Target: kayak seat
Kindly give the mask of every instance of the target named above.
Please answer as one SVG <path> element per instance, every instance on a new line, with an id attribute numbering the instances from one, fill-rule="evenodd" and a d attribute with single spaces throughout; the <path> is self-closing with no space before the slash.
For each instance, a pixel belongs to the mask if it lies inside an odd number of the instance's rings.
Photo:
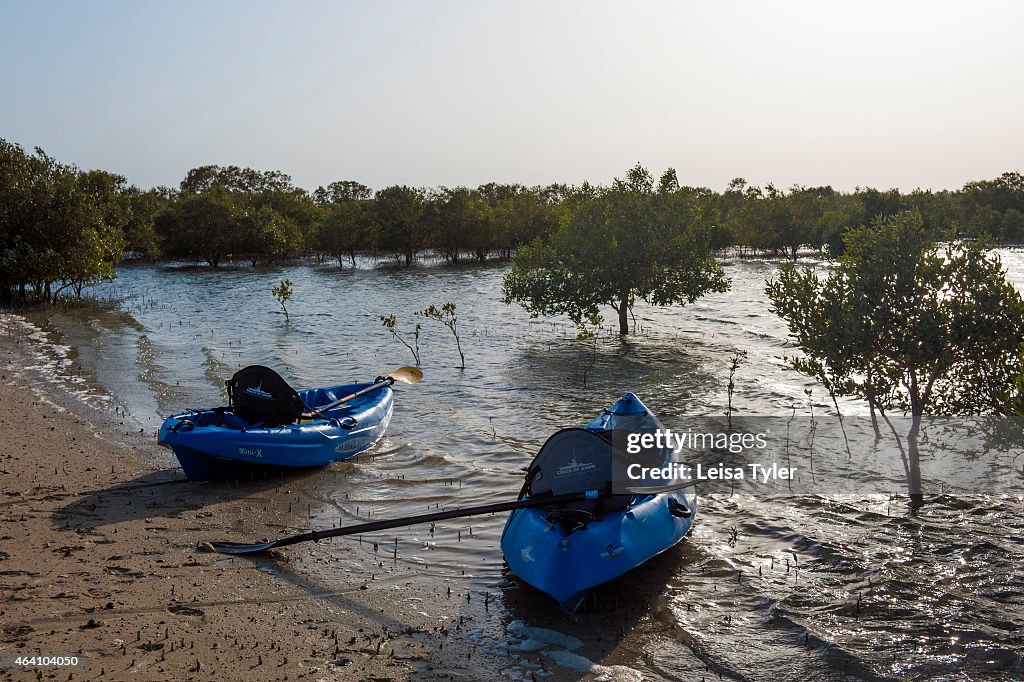
<path id="1" fill-rule="evenodd" d="M 612 486 L 613 458 L 613 447 L 610 434 L 591 431 L 579 428 L 568 428 L 557 432 L 548 439 L 537 454 L 528 469 L 522 496 L 532 498 L 570 494 L 596 490 L 603 495 L 595 500 L 583 500 L 562 505 L 552 512 L 585 512 L 593 517 L 628 508 L 633 495 L 610 495 Z"/>
<path id="2" fill-rule="evenodd" d="M 250 365 L 236 372 L 226 383 L 232 412 L 253 423 L 260 422 L 285 425 L 296 422 L 307 409 L 297 392 L 278 374 L 272 369 L 259 365 Z"/>

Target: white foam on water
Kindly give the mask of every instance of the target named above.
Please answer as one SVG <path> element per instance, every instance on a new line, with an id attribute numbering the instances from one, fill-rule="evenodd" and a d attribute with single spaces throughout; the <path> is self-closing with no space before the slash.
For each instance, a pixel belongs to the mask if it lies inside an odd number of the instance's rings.
<path id="1" fill-rule="evenodd" d="M 624 666 L 606 666 L 598 664 L 585 657 L 573 652 L 584 645 L 578 638 L 551 629 L 529 626 L 520 620 L 515 620 L 508 625 L 506 629 L 509 639 L 504 649 L 511 658 L 518 660 L 521 667 L 527 668 L 535 677 L 541 674 L 552 674 L 548 670 L 537 671 L 534 663 L 522 659 L 516 654 L 523 653 L 539 652 L 564 669 L 595 675 L 595 682 L 640 682 L 644 677 L 638 670 Z"/>
<path id="2" fill-rule="evenodd" d="M 69 374 L 67 368 L 72 364 L 71 347 L 54 342 L 46 332 L 20 315 L 5 312 L 0 314 L 0 332 L 16 336 L 22 336 L 30 341 L 26 349 L 31 358 L 31 363 L 23 368 L 39 374 L 48 383 L 58 387 L 92 407 L 108 407 L 112 402 L 112 396 L 93 391 L 83 378 Z M 63 413 L 63 408 L 57 405 L 38 390 L 33 390 L 38 400 Z"/>
<path id="3" fill-rule="evenodd" d="M 543 653 L 554 661 L 561 667 L 571 670 L 595 675 L 594 682 L 641 682 L 644 678 L 641 672 L 627 666 L 616 665 L 612 666 L 606 666 L 594 663 L 587 658 L 569 651 L 563 650 L 559 651 L 544 651 Z"/>
<path id="4" fill-rule="evenodd" d="M 529 651 L 536 650 L 546 645 L 553 645 L 560 646 L 568 650 L 573 650 L 581 647 L 582 643 L 579 639 L 550 629 L 528 626 L 519 619 L 510 623 L 507 628 L 507 632 L 523 637 L 522 641 L 514 645 L 510 643 L 509 650 Z M 534 642 L 541 646 L 533 646 Z M 529 649 L 523 646 L 529 644 Z"/>

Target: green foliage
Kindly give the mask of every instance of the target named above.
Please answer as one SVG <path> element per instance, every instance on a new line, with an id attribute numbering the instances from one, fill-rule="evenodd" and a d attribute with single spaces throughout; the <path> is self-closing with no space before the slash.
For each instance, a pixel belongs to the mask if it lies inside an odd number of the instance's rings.
<path id="1" fill-rule="evenodd" d="M 292 186 L 290 177 L 278 171 L 261 171 L 236 167 L 203 166 L 190 171 L 181 184 L 181 191 L 164 211 L 154 219 L 155 232 L 164 243 L 164 255 L 202 261 L 216 268 L 226 259 L 234 257 L 247 259 L 254 267 L 261 261 L 271 262 L 301 252 L 311 240 L 310 232 L 319 219 L 319 212 L 313 200 L 306 191 Z"/>
<path id="2" fill-rule="evenodd" d="M 243 256 L 249 260 L 254 268 L 261 259 L 271 263 L 279 258 L 284 257 L 299 250 L 303 242 L 301 230 L 296 222 L 269 205 L 265 204 L 256 208 L 251 207 L 238 216 L 239 239 L 235 245 L 235 255 Z"/>
<path id="3" fill-rule="evenodd" d="M 0 302 L 52 301 L 62 291 L 80 295 L 84 286 L 114 274 L 114 266 L 127 252 L 130 257 L 183 259 L 217 266 L 240 259 L 255 264 L 311 254 L 355 265 L 358 253 L 394 258 L 408 266 L 430 251 L 452 263 L 518 258 L 506 285 L 505 298 L 522 302 L 535 314 L 565 313 L 579 321 L 605 304 L 616 308 L 622 330 L 633 302 L 640 297 L 666 304 L 692 300 L 704 279 L 712 292 L 725 284 L 709 254 L 734 246 L 741 255 L 752 253 L 795 258 L 806 248 L 841 257 L 849 232 L 909 208 L 917 209 L 927 230 L 956 225 L 959 235 L 1005 243 L 1024 243 L 1024 175 L 1008 171 L 994 179 L 969 182 L 960 191 L 900 191 L 862 188 L 846 194 L 827 187 L 756 188 L 737 177 L 722 193 L 683 185 L 674 169 L 667 169 L 656 181 L 639 165 L 611 187 L 552 185 L 537 187 L 499 183 L 429 190 L 396 185 L 377 192 L 354 180 L 341 180 L 307 193 L 282 171 L 211 165 L 190 169 L 177 189 L 140 190 L 116 175 L 61 164 L 38 149 L 28 155 L 20 146 L 0 140 Z M 611 277 L 613 268 L 627 268 L 636 275 Z M 630 259 L 629 254 L 659 254 L 654 260 Z"/>
<path id="4" fill-rule="evenodd" d="M 944 414 L 972 414 L 1004 411 L 1009 388 L 1020 369 L 1019 347 L 1024 340 L 1024 304 L 1018 291 L 1004 277 L 1000 261 L 979 242 L 946 241 L 940 246 L 936 238 L 952 239 L 950 234 L 929 234 L 916 210 L 877 220 L 872 227 L 852 230 L 846 237 L 847 250 L 835 271 L 822 279 L 808 269 L 785 268 L 766 288 L 774 311 L 785 319 L 807 359 L 798 361 L 798 368 L 817 378 L 838 395 L 860 394 L 881 408 L 898 407 L 920 414 L 927 406 L 937 407 Z"/>
<path id="5" fill-rule="evenodd" d="M 453 264 L 458 263 L 463 252 L 469 249 L 479 261 L 486 260 L 488 253 L 497 247 L 490 209 L 479 193 L 462 187 L 452 189 L 443 188 L 432 198 L 428 205 L 426 214 L 434 235 L 434 240 L 444 259 Z"/>
<path id="6" fill-rule="evenodd" d="M 1015 416 L 1024 416 L 1024 346 L 1022 346 L 1020 352 L 1022 357 L 1021 362 L 1021 370 L 1018 374 L 1014 382 L 1014 387 L 1008 405 L 1008 413 Z"/>
<path id="7" fill-rule="evenodd" d="M 183 194 L 176 203 L 172 214 L 162 216 L 157 225 L 164 229 L 171 228 L 167 235 L 166 250 L 169 255 L 204 261 L 215 269 L 238 245 L 241 232 L 243 210 L 238 197 L 223 188 L 217 187 L 201 194 Z"/>
<path id="8" fill-rule="evenodd" d="M 258 194 L 266 192 L 275 192 L 286 193 L 294 189 L 290 176 L 280 171 L 262 171 L 234 166 L 223 167 L 215 165 L 208 165 L 190 169 L 179 187 L 183 194 L 200 194 L 218 188 L 231 192 L 243 194 Z"/>
<path id="9" fill-rule="evenodd" d="M 968 182 L 961 191 L 960 212 L 960 221 L 965 233 L 974 236 L 988 236 L 999 241 L 1017 243 L 1024 241 L 1024 175 L 1018 172 L 1007 172 L 992 180 Z"/>
<path id="10" fill-rule="evenodd" d="M 420 190 L 404 186 L 392 186 L 379 191 L 375 198 L 375 216 L 379 231 L 378 244 L 384 250 L 395 254 L 404 261 L 405 265 L 409 265 L 415 260 L 417 253 L 427 246 L 428 223 L 424 218 L 424 193 Z"/>
<path id="11" fill-rule="evenodd" d="M 292 298 L 293 292 L 293 282 L 289 279 L 284 279 L 272 287 L 271 292 L 273 296 L 278 302 L 281 307 L 286 319 L 287 324 L 289 321 L 289 315 L 285 304 Z"/>
<path id="12" fill-rule="evenodd" d="M 18 145 L 0 139 L 0 303 L 52 302 L 66 289 L 80 297 L 84 286 L 115 275 L 115 265 L 123 256 L 126 243 L 124 230 L 131 213 L 125 178 L 101 171 L 81 171 L 75 167 L 61 164 L 38 149 L 30 156 Z"/>
<path id="13" fill-rule="evenodd" d="M 325 187 L 318 187 L 313 194 L 313 199 L 318 205 L 323 206 L 370 199 L 373 195 L 373 191 L 369 187 L 354 181 L 337 181 Z"/>
<path id="14" fill-rule="evenodd" d="M 650 172 L 638 165 L 607 189 L 586 189 L 578 199 L 578 208 L 552 233 L 520 249 L 503 284 L 504 303 L 518 302 L 534 316 L 565 314 L 577 324 L 598 313 L 601 306 L 611 306 L 618 315 L 620 334 L 628 333 L 628 310 L 638 298 L 660 306 L 692 302 L 709 291 L 725 291 L 729 286 L 716 260 L 711 255 L 711 237 L 713 230 L 702 211 L 702 206 L 688 195 L 677 191 L 655 191 Z"/>
<path id="15" fill-rule="evenodd" d="M 770 184 L 763 189 L 747 185 L 741 178 L 733 181 L 723 198 L 727 210 L 725 214 L 729 232 L 734 242 L 755 251 L 772 253 L 795 261 L 801 248 L 822 249 L 828 242 L 833 230 L 845 228 L 848 216 L 841 211 L 837 193 L 830 187 L 792 187 L 787 194 Z"/>
<path id="16" fill-rule="evenodd" d="M 319 223 L 315 230 L 314 245 L 315 250 L 336 260 L 340 267 L 347 258 L 352 267 L 356 267 L 356 256 L 360 251 L 367 250 L 375 243 L 375 231 L 373 221 L 372 205 L 365 200 L 347 200 L 325 206 Z"/>
<path id="17" fill-rule="evenodd" d="M 130 206 L 130 214 L 124 228 L 127 249 L 138 257 L 154 260 L 162 255 L 164 238 L 157 232 L 156 223 L 158 216 L 169 208 L 173 196 L 170 190 L 161 188 L 143 191 L 133 185 L 127 189 L 126 193 Z"/>
<path id="18" fill-rule="evenodd" d="M 393 314 L 381 315 L 379 318 L 385 328 L 390 332 L 393 337 L 407 347 L 412 354 L 415 362 L 415 366 L 420 367 L 420 349 L 418 343 L 421 330 L 421 325 L 417 323 L 412 333 L 413 344 L 408 343 L 397 327 L 397 317 Z"/>
<path id="19" fill-rule="evenodd" d="M 456 312 L 456 305 L 451 302 L 446 302 L 439 308 L 432 304 L 427 308 L 421 311 L 416 312 L 415 314 L 422 317 L 440 322 L 449 329 L 456 341 L 457 347 L 461 362 L 460 368 L 465 370 L 465 357 L 461 345 L 461 341 L 458 330 L 458 320 Z M 394 323 L 392 319 L 392 328 Z"/>
<path id="20" fill-rule="evenodd" d="M 795 368 L 817 379 L 834 395 L 860 395 L 881 412 L 894 408 L 908 410 L 914 418 L 907 466 L 912 496 L 920 493 L 919 467 L 916 457 L 916 435 L 921 416 L 930 410 L 947 416 L 1010 412 L 1017 380 L 1022 371 L 1020 348 L 1024 340 L 1024 299 L 1005 278 L 1000 261 L 980 242 L 957 241 L 953 233 L 929 232 L 916 209 L 877 219 L 872 226 L 853 229 L 845 237 L 846 250 L 835 270 L 822 279 L 809 269 L 785 268 L 765 287 L 774 311 L 784 319 L 805 357 L 792 361 Z"/>

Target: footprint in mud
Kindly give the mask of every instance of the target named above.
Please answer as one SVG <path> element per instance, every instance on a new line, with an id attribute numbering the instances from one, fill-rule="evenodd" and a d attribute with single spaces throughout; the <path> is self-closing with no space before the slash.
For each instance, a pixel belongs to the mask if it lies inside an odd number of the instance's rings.
<path id="1" fill-rule="evenodd" d="M 50 597 L 50 599 L 55 600 L 74 600 L 80 598 L 78 594 L 74 593 L 61 592 L 61 593 L 55 595 Z"/>
<path id="2" fill-rule="evenodd" d="M 14 625 L 9 625 L 4 627 L 4 634 L 11 639 L 22 639 L 35 630 L 32 627 L 26 624 L 16 624 Z"/>
<path id="3" fill-rule="evenodd" d="M 118 575 L 133 578 L 143 577 L 144 573 L 138 571 L 134 571 L 128 568 L 119 566 L 108 566 L 103 570 L 112 575 Z"/>
<path id="4" fill-rule="evenodd" d="M 57 548 L 50 550 L 56 553 L 61 553 L 65 558 L 69 557 L 73 553 L 78 551 L 82 551 L 86 548 L 81 545 L 68 545 Z"/>
<path id="5" fill-rule="evenodd" d="M 205 611 L 199 608 L 191 607 L 184 605 L 175 605 L 168 608 L 169 612 L 176 615 L 200 617 L 205 616 Z"/>

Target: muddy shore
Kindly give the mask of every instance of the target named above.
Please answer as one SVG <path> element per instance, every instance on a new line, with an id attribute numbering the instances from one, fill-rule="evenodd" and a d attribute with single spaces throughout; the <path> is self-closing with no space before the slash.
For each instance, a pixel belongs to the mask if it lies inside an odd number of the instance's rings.
<path id="1" fill-rule="evenodd" d="M 36 377 L 30 340 L 10 329 L 0 336 L 0 473 L 3 481 L 0 500 L 0 676 L 10 679 L 35 678 L 35 670 L 11 665 L 15 655 L 79 656 L 84 663 L 78 668 L 41 667 L 44 678 L 181 679 L 408 679 L 415 662 L 425 662 L 437 625 L 407 620 L 385 605 L 382 592 L 355 580 L 351 592 L 325 593 L 289 572 L 287 555 L 232 560 L 203 550 L 202 543 L 229 533 L 260 538 L 287 527 L 275 485 L 190 484 L 155 446 L 125 432 L 125 422 L 75 401 Z"/>
<path id="2" fill-rule="evenodd" d="M 498 595 L 479 588 L 463 572 L 440 578 L 386 548 L 378 553 L 378 537 L 335 539 L 352 543 L 346 559 L 335 565 L 312 543 L 255 557 L 230 558 L 207 551 L 203 543 L 221 539 L 259 540 L 305 530 L 313 525 L 304 491 L 317 487 L 301 477 L 320 476 L 325 486 L 337 485 L 357 463 L 341 463 L 315 473 L 264 481 L 189 482 L 153 437 L 116 407 L 83 400 L 52 379 L 52 369 L 41 360 L 39 339 L 6 317 L 0 336 L 0 667 L 0 679 L 193 679 L 241 680 L 574 679 L 636 680 L 644 674 L 624 663 L 635 661 L 649 632 L 627 632 L 646 609 L 619 607 L 636 594 L 630 585 L 607 592 L 604 613 L 577 620 L 551 607 L 542 596 L 511 582 L 501 598 L 514 612 L 496 606 Z M 17 656 L 78 656 L 79 667 L 15 666 Z M 695 656 L 677 656 L 672 668 L 700 677 L 709 667 Z M 657 610 L 657 590 L 644 597 L 645 604 Z"/>

